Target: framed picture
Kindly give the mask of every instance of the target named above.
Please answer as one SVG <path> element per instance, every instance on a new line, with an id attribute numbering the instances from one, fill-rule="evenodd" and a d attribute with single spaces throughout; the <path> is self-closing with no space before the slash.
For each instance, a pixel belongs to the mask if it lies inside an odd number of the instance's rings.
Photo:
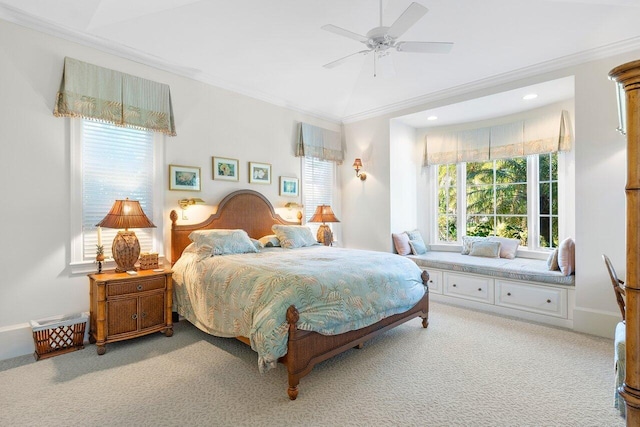
<path id="1" fill-rule="evenodd" d="M 280 176 L 280 196 L 295 197 L 299 196 L 299 180 L 296 178 Z"/>
<path id="2" fill-rule="evenodd" d="M 239 163 L 237 159 L 224 158 L 220 157 L 212 157 L 212 168 L 213 174 L 212 179 L 234 181 L 239 181 Z"/>
<path id="3" fill-rule="evenodd" d="M 201 169 L 197 167 L 174 165 L 169 165 L 169 190 L 176 190 L 201 191 Z"/>
<path id="4" fill-rule="evenodd" d="M 263 163 L 249 162 L 249 183 L 271 184 L 271 165 L 269 164 Z"/>

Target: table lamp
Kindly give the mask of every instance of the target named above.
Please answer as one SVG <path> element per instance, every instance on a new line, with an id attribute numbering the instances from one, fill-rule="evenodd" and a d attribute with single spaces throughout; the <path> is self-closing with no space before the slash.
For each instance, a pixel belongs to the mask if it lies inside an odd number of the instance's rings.
<path id="1" fill-rule="evenodd" d="M 115 272 L 122 272 L 134 270 L 140 253 L 140 247 L 138 239 L 133 231 L 127 230 L 130 228 L 155 228 L 156 226 L 150 221 L 141 208 L 139 201 L 127 199 L 123 200 L 116 200 L 110 211 L 101 222 L 96 225 L 102 227 L 118 229 L 125 229 L 119 231 L 114 239 L 112 246 L 112 254 L 117 266 Z"/>
<path id="2" fill-rule="evenodd" d="M 332 232 L 330 228 L 325 222 L 340 222 L 336 217 L 330 205 L 319 205 L 316 210 L 309 222 L 320 222 L 324 223 L 319 227 L 317 234 L 317 241 L 321 243 L 326 246 L 330 246 L 333 240 L 333 236 Z"/>

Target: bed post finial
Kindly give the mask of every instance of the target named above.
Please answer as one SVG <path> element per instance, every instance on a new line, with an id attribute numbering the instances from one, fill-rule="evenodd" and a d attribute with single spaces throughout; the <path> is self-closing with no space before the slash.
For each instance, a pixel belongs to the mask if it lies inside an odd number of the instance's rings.
<path id="1" fill-rule="evenodd" d="M 172 210 L 170 214 L 170 218 L 172 222 L 172 227 L 175 226 L 178 218 L 178 216 L 175 210 Z"/>
<path id="2" fill-rule="evenodd" d="M 423 271 L 421 274 L 421 278 L 425 286 L 428 286 L 429 279 L 430 277 L 429 273 L 425 270 L 423 270 Z"/>

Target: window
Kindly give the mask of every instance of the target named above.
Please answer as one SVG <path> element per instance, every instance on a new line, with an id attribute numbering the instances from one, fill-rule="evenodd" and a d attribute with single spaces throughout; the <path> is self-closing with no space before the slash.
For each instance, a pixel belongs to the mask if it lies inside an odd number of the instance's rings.
<path id="1" fill-rule="evenodd" d="M 320 224 L 312 223 L 308 223 L 309 219 L 313 216 L 317 206 L 324 204 L 329 205 L 333 205 L 333 195 L 335 168 L 335 162 L 306 157 L 302 157 L 303 182 L 302 187 L 302 203 L 304 207 L 305 217 L 305 221 L 315 234 Z"/>
<path id="2" fill-rule="evenodd" d="M 455 164 L 438 165 L 437 174 L 437 212 L 438 242 L 457 242 L 463 235 L 482 236 L 494 235 L 519 239 L 522 245 L 531 249 L 552 248 L 558 246 L 558 153 L 552 153 L 516 158 Z"/>
<path id="3" fill-rule="evenodd" d="M 78 119 L 73 122 L 72 147 L 72 264 L 85 264 L 96 259 L 97 229 L 95 225 L 102 220 L 109 211 L 116 199 L 128 198 L 139 201 L 144 212 L 157 226 L 161 222 L 162 174 L 157 169 L 158 162 L 156 158 L 162 151 L 158 146 L 162 141 L 162 136 L 149 131 L 127 128 L 90 120 Z M 161 240 L 155 238 L 156 229 L 135 229 L 142 251 L 158 251 Z M 107 259 L 111 257 L 111 243 L 118 230 L 104 228 L 102 232 L 102 241 Z"/>

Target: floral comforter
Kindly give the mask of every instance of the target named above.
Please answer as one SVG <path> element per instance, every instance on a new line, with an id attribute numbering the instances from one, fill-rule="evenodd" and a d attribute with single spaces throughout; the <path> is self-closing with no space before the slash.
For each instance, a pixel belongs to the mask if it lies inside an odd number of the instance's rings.
<path id="1" fill-rule="evenodd" d="M 218 256 L 200 255 L 188 247 L 173 267 L 174 291 L 174 306 L 181 315 L 202 330 L 213 335 L 224 337 L 244 336 L 249 338 L 253 349 L 258 353 L 259 370 L 263 372 L 275 366 L 278 359 L 286 353 L 288 329 L 286 313 L 289 306 L 295 305 L 299 312 L 298 328 L 328 335 L 333 335 L 366 327 L 384 318 L 410 309 L 424 296 L 425 288 L 421 279 L 421 269 L 412 261 L 396 254 L 320 246 L 295 249 L 265 248 L 258 253 Z"/>

